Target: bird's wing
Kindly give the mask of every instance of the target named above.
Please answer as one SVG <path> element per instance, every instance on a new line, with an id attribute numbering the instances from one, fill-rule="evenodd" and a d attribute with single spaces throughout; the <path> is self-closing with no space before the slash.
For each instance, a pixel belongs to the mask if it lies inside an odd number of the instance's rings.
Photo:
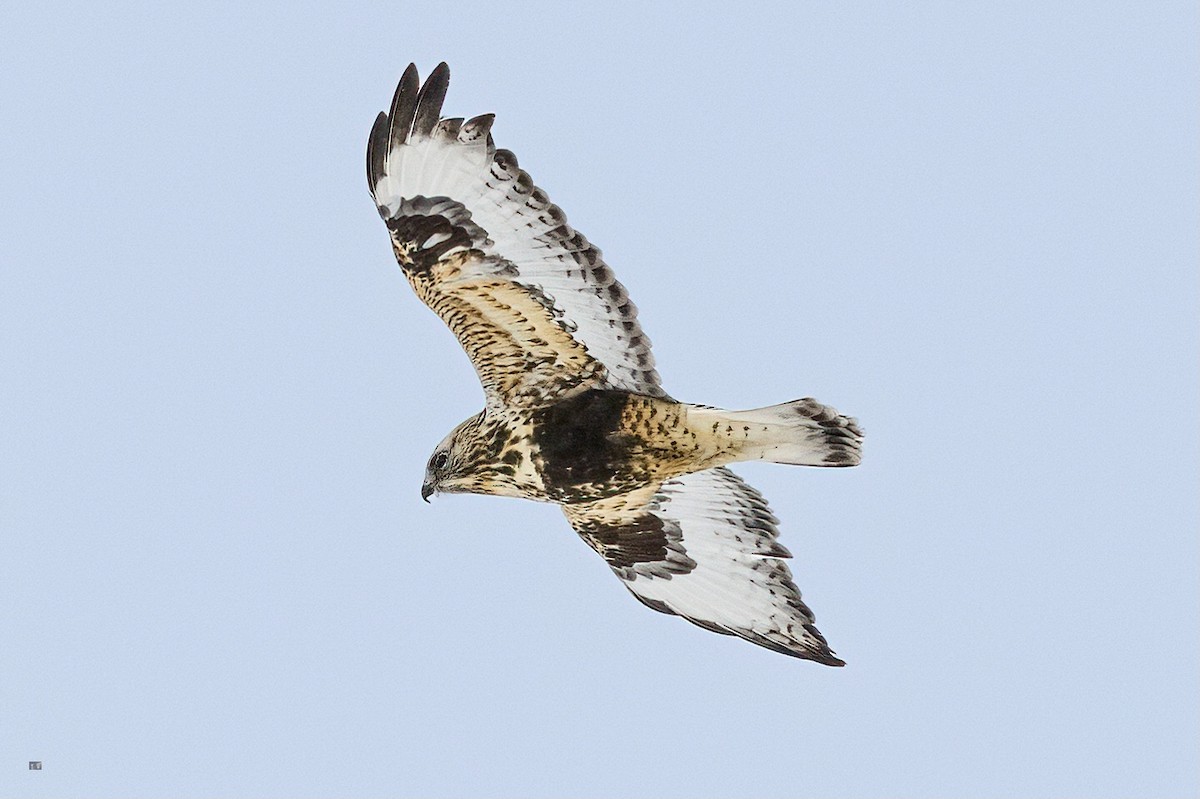
<path id="1" fill-rule="evenodd" d="M 593 503 L 562 506 L 574 529 L 607 563 L 637 599 L 657 611 L 680 616 L 713 632 L 735 635 L 778 652 L 834 666 L 843 666 L 814 624 L 814 615 L 804 603 L 784 559 L 792 556 L 778 541 L 777 521 L 761 494 L 726 468 L 714 468 Z"/>
<path id="2" fill-rule="evenodd" d="M 509 150 L 496 150 L 490 133 L 492 114 L 469 119 L 439 117 L 450 74 L 444 62 L 420 85 L 414 64 L 402 76 L 389 112 L 379 115 L 368 140 L 367 167 L 369 187 L 389 230 L 397 258 L 418 296 L 448 324 L 474 364 L 490 404 L 538 405 L 552 400 L 582 385 L 598 385 L 654 396 L 664 396 L 650 350 L 650 343 L 641 330 L 634 305 L 595 247 L 568 225 L 564 215 L 532 181 Z"/>

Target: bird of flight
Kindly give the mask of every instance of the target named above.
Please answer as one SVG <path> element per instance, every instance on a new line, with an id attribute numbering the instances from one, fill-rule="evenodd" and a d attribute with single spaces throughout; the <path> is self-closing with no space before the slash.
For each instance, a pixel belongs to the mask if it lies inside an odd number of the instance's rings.
<path id="1" fill-rule="evenodd" d="M 856 421 L 810 398 L 739 412 L 677 402 L 664 392 L 634 306 L 597 249 L 568 224 L 562 211 L 536 186 L 511 152 L 493 146 L 491 113 L 465 120 L 440 116 L 450 72 L 442 62 L 421 86 L 415 64 L 404 71 L 389 111 L 377 116 L 367 147 L 368 183 L 404 274 L 419 298 L 449 326 L 472 362 L 485 391 L 485 408 L 450 431 L 428 461 L 421 493 L 462 492 L 527 498 L 560 504 L 574 530 L 604 560 L 636 598 L 654 610 L 680 616 L 710 631 L 734 635 L 777 652 L 834 666 L 844 665 L 817 629 L 786 564 L 790 554 L 778 541 L 777 521 L 761 494 L 725 467 L 732 462 L 757 460 L 809 466 L 854 466 L 860 462 L 862 435 Z"/>

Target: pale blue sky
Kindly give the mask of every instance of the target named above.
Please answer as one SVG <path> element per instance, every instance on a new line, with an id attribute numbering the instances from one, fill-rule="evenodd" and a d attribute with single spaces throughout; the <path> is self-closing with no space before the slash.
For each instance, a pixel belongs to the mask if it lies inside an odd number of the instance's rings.
<path id="1" fill-rule="evenodd" d="M 521 6 L 400 2 L 350 6 L 26 4 L 5 10 L 0 52 L 0 797 L 298 796 L 1171 797 L 1200 793 L 1199 315 L 1200 211 L 1200 24 L 1195 3 L 801 3 L 753 8 L 640 3 Z M 605 255 L 638 304 L 668 391 L 685 400 L 743 408 L 812 395 L 860 418 L 868 437 L 861 469 L 825 471 L 762 465 L 740 469 L 773 501 L 802 591 L 847 668 L 831 670 L 708 633 L 639 606 L 551 506 L 476 496 L 419 501 L 423 462 L 446 430 L 481 406 L 482 395 L 465 355 L 404 283 L 364 184 L 365 135 L 408 61 L 451 65 L 450 114 L 497 113 L 494 133 Z"/>

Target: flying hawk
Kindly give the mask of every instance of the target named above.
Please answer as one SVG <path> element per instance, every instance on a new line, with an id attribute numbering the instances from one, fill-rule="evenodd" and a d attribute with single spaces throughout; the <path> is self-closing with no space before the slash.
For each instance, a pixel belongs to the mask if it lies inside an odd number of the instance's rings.
<path id="1" fill-rule="evenodd" d="M 396 258 L 416 294 L 450 327 L 475 367 L 486 396 L 485 409 L 458 425 L 436 448 L 427 465 L 421 493 L 462 492 L 519 497 L 560 504 L 574 530 L 603 559 L 637 599 L 654 610 L 680 616 L 710 631 L 735 635 L 777 652 L 834 666 L 845 665 L 828 647 L 783 560 L 791 555 L 777 540 L 777 521 L 761 494 L 724 467 L 731 462 L 754 460 L 813 466 L 854 466 L 860 462 L 862 435 L 856 421 L 810 398 L 740 413 L 678 402 L 664 392 L 632 302 L 597 249 L 578 233 L 508 151 L 493 146 L 491 113 L 465 120 L 440 116 L 450 74 L 442 62 L 421 86 L 415 64 L 405 70 L 388 111 L 377 116 L 366 148 L 369 188 L 388 229 Z"/>

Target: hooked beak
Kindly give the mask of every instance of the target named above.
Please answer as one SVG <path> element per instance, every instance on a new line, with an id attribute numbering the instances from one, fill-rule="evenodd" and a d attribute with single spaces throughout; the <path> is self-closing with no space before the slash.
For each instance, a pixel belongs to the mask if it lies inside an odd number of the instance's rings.
<path id="1" fill-rule="evenodd" d="M 433 485 L 427 482 L 422 484 L 421 492 L 421 496 L 424 501 L 428 503 L 429 502 L 429 498 L 432 494 L 436 493 Z"/>

